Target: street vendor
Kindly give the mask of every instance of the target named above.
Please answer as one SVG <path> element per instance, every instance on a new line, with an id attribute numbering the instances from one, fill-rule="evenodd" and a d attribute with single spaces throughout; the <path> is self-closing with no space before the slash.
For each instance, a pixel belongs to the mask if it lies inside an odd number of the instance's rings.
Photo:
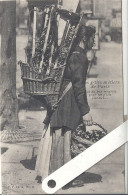
<path id="1" fill-rule="evenodd" d="M 86 56 L 87 51 L 91 49 L 94 43 L 95 31 L 95 27 L 91 26 L 86 27 L 85 25 L 81 25 L 78 34 L 71 51 L 69 58 L 68 63 L 65 70 L 64 77 L 61 90 L 61 95 L 66 87 L 71 81 L 71 87 L 70 87 L 57 108 L 52 115 L 50 120 L 50 124 L 52 139 L 51 150 L 50 155 L 49 170 L 49 174 L 55 171 L 66 163 L 71 159 L 71 152 L 70 148 L 71 144 L 71 137 L 72 131 L 74 131 L 80 123 L 84 123 L 86 129 L 86 125 L 92 125 L 93 122 L 88 103 L 85 85 L 88 66 L 88 60 Z M 45 166 L 43 168 L 40 162 L 37 166 L 38 181 L 43 179 L 41 174 L 41 170 L 45 170 Z M 48 116 L 44 119 L 44 124 L 48 125 L 47 124 Z"/>

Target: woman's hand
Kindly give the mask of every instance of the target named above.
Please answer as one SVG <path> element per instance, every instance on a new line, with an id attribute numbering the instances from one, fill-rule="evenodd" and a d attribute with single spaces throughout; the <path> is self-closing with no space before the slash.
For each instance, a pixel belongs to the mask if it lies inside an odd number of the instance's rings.
<path id="1" fill-rule="evenodd" d="M 88 126 L 93 124 L 93 120 L 91 115 L 90 112 L 86 114 L 83 116 L 83 121 L 85 125 L 89 125 Z"/>
<path id="2" fill-rule="evenodd" d="M 48 125 L 44 123 L 43 124 L 43 131 L 45 131 L 48 127 Z"/>

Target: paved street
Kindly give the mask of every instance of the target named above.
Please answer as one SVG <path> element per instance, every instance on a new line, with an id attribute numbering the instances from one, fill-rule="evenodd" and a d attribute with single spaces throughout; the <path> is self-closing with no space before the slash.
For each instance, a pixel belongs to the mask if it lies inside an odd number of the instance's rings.
<path id="1" fill-rule="evenodd" d="M 96 64 L 91 70 L 89 78 L 87 80 L 86 86 L 88 94 L 88 98 L 89 104 L 91 108 L 92 116 L 94 121 L 102 125 L 109 133 L 123 122 L 122 95 L 122 79 L 120 78 L 122 73 L 122 50 L 121 45 L 113 42 L 109 43 L 101 43 L 101 50 L 97 54 L 98 59 Z M 29 194 L 44 194 L 41 187 L 41 184 L 38 184 L 35 179 L 36 175 L 34 168 L 39 143 L 39 139 L 29 141 L 17 143 L 1 143 L 2 151 L 2 173 L 3 195 L 20 194 L 24 195 Z M 65 194 L 69 193 L 78 194 L 82 193 L 86 194 L 101 193 L 124 193 L 124 147 L 122 147 L 116 151 L 94 166 L 80 177 L 85 182 L 84 186 L 76 188 L 71 188 L 67 190 L 61 190 L 56 193 L 60 193 Z M 42 130 L 42 122 L 46 112 L 42 107 L 40 110 L 40 105 L 37 104 L 32 106 L 29 104 L 25 110 L 22 104 L 19 114 L 20 126 L 24 127 L 24 130 L 28 132 L 34 136 L 38 134 L 38 138 L 40 138 Z M 26 36 L 22 41 L 20 37 L 17 40 L 17 60 L 25 60 L 23 49 L 26 43 Z M 22 91 L 22 82 L 20 78 L 20 67 L 17 67 L 17 95 Z M 104 91 L 106 90 L 106 97 L 98 98 L 97 93 L 103 97 Z M 106 81 L 106 84 L 104 85 L 104 89 L 102 87 L 103 81 Z M 92 96 L 94 90 L 95 95 Z"/>

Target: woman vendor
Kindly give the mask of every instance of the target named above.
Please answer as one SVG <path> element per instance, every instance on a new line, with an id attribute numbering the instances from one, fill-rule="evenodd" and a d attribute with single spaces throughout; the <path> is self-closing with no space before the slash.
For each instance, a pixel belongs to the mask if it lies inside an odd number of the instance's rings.
<path id="1" fill-rule="evenodd" d="M 40 160 L 36 164 L 37 173 L 37 177 L 38 183 L 44 179 L 43 173 L 46 165 L 48 168 L 48 172 L 49 174 L 55 171 L 66 163 L 71 160 L 71 152 L 70 148 L 71 144 L 71 134 L 77 127 L 80 123 L 84 123 L 86 128 L 86 125 L 92 125 L 92 117 L 90 113 L 90 109 L 88 104 L 86 90 L 85 85 L 88 66 L 88 61 L 86 55 L 88 50 L 92 49 L 94 43 L 95 31 L 95 27 L 82 25 L 79 30 L 78 35 L 74 43 L 73 48 L 71 53 L 65 70 L 64 77 L 61 90 L 61 94 L 69 83 L 71 82 L 72 86 L 70 88 L 64 96 L 62 100 L 59 104 L 57 108 L 52 115 L 50 122 L 50 131 L 51 141 L 47 146 L 51 148 L 47 151 L 49 155 L 49 160 L 43 164 L 41 160 L 44 154 L 40 155 Z M 47 125 L 47 116 L 43 123 Z"/>

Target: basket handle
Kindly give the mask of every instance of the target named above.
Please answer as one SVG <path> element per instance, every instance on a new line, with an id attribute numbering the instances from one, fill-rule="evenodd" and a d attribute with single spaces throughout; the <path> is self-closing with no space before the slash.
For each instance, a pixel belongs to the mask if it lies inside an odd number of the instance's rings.
<path id="1" fill-rule="evenodd" d="M 107 130 L 100 124 L 96 122 L 93 122 L 92 125 L 96 125 L 103 129 L 107 134 Z"/>

